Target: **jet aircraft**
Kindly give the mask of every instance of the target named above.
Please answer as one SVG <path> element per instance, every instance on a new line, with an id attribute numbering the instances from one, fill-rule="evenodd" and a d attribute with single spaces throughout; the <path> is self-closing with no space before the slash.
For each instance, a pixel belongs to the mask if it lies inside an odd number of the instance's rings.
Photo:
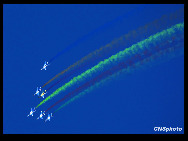
<path id="1" fill-rule="evenodd" d="M 41 93 L 40 97 L 43 97 L 44 99 L 44 95 L 47 93 L 46 90 L 45 91 Z"/>
<path id="2" fill-rule="evenodd" d="M 53 113 L 49 114 L 48 115 L 48 116 L 46 120 L 45 121 L 45 122 L 49 120 L 49 122 L 52 116 L 53 118 L 52 114 Z"/>
<path id="3" fill-rule="evenodd" d="M 34 95 L 38 95 L 39 97 L 39 93 L 38 86 L 36 92 Z M 40 86 L 40 88 L 41 88 L 41 87 Z"/>
<path id="4" fill-rule="evenodd" d="M 35 106 L 33 110 L 31 107 L 31 110 L 28 116 L 27 117 L 31 115 L 32 117 L 33 115 L 33 114 L 36 110 L 35 111 Z"/>
<path id="5" fill-rule="evenodd" d="M 46 70 L 46 67 L 49 65 L 48 62 L 45 61 L 45 62 L 41 70 L 44 70 L 42 69 Z"/>
<path id="6" fill-rule="evenodd" d="M 45 115 L 45 110 L 43 113 L 41 110 L 41 113 L 37 119 L 43 119 L 43 115 Z"/>

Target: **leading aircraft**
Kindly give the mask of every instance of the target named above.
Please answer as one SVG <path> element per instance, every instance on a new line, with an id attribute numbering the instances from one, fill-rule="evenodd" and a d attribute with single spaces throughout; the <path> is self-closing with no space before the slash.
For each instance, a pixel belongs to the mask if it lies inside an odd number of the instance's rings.
<path id="1" fill-rule="evenodd" d="M 45 62 L 41 70 L 44 70 L 42 69 L 46 70 L 46 67 L 49 65 L 48 62 L 45 61 Z"/>
<path id="2" fill-rule="evenodd" d="M 46 120 L 45 121 L 45 122 L 49 120 L 50 122 L 50 118 L 53 117 L 52 114 L 53 113 L 49 114 L 48 115 L 48 116 Z"/>
<path id="3" fill-rule="evenodd" d="M 33 114 L 36 110 L 35 111 L 35 106 L 33 110 L 31 107 L 31 110 L 28 116 L 27 117 L 31 115 L 32 117 L 33 115 Z"/>

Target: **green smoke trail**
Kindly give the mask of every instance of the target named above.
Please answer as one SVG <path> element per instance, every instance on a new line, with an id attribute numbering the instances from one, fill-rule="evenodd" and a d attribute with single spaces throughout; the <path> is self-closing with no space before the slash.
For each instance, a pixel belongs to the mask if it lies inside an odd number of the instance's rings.
<path id="1" fill-rule="evenodd" d="M 55 91 L 45 99 L 36 106 L 36 108 L 37 108 L 55 96 L 64 91 L 75 84 L 85 80 L 95 75 L 96 73 L 104 71 L 106 69 L 114 63 L 114 64 L 131 55 L 147 49 L 151 50 L 154 46 L 160 45 L 160 43 L 164 41 L 169 39 L 170 37 L 174 37 L 178 35 L 179 33 L 183 33 L 184 31 L 184 22 L 183 22 L 172 26 L 172 27 L 152 35 L 146 39 L 134 44 L 130 47 L 123 50 L 103 61 L 100 61 L 98 64 L 82 73 L 79 75 L 73 78 Z"/>
<path id="2" fill-rule="evenodd" d="M 162 53 L 160 52 L 158 52 L 140 62 L 135 63 L 134 66 L 128 66 L 128 67 L 121 70 L 113 74 L 112 75 L 105 78 L 91 86 L 78 94 L 72 98 L 67 101 L 63 104 L 57 109 L 52 113 L 55 113 L 72 102 L 84 95 L 92 91 L 92 90 L 103 86 L 104 83 L 109 82 L 109 80 L 113 80 L 113 79 L 118 77 L 121 73 L 126 74 L 130 73 L 131 72 L 135 71 L 141 68 L 142 66 L 142 68 L 149 63 L 150 65 L 154 60 L 152 59 L 155 58 L 156 58 L 155 62 L 158 58 L 159 59 L 166 55 L 168 53 L 167 59 L 162 59 L 162 62 L 168 62 L 166 61 L 170 60 L 175 57 L 179 56 L 183 54 L 182 50 L 179 50 L 181 51 L 175 53 L 174 51 L 176 48 L 177 47 L 172 47 L 162 51 Z M 176 45 L 176 46 L 181 48 L 184 46 L 181 44 L 182 43 Z"/>

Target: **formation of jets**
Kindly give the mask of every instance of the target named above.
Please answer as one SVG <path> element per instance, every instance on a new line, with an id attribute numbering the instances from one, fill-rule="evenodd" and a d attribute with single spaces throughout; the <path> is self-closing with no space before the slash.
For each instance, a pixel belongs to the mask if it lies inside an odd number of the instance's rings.
<path id="1" fill-rule="evenodd" d="M 44 95 L 48 92 L 46 90 L 40 94 L 39 94 L 41 90 L 41 86 L 38 90 L 38 86 L 36 92 L 34 95 L 37 95 L 40 99 L 40 97 L 44 98 Z"/>
<path id="2" fill-rule="evenodd" d="M 40 94 L 39 94 L 41 90 L 41 87 L 38 88 L 37 86 L 37 89 L 34 95 L 38 95 L 40 97 L 44 98 L 44 95 L 48 92 L 46 90 Z M 36 119 L 43 119 L 44 114 L 45 116 L 45 110 L 43 113 L 42 110 L 38 118 Z M 31 115 L 32 116 L 34 115 L 32 114 L 36 111 L 34 107 L 34 109 L 31 108 L 31 110 L 28 116 L 27 117 Z M 50 118 L 53 117 L 52 114 L 53 113 L 49 114 L 48 115 L 48 116 L 46 120 L 45 119 L 45 123 L 46 121 L 50 121 Z"/>
<path id="3" fill-rule="evenodd" d="M 37 89 L 34 95 L 38 95 L 36 96 L 44 98 L 44 95 L 48 92 L 46 90 L 42 92 L 41 93 L 40 95 L 41 87 L 38 88 L 37 86 Z M 31 110 L 27 116 L 27 117 L 32 116 L 33 116 L 33 113 L 36 112 L 35 106 L 34 108 L 31 108 Z M 37 116 L 37 119 L 43 119 L 44 114 L 45 116 L 45 111 L 42 112 L 42 110 L 38 118 Z M 46 123 L 46 121 L 50 121 L 51 117 L 53 117 L 51 112 L 51 115 L 49 112 L 48 115 L 45 121 Z M 45 62 L 41 70 L 44 70 L 42 69 L 46 70 L 46 68 L 49 64 L 49 63 L 45 61 Z"/>
<path id="4" fill-rule="evenodd" d="M 45 110 L 43 113 L 42 110 L 40 114 L 38 118 L 37 116 L 37 119 L 43 119 L 44 114 L 45 116 Z M 46 121 L 50 121 L 50 120 L 52 116 L 53 118 L 52 113 L 48 113 L 48 115 L 45 121 L 46 123 Z M 34 107 L 34 111 L 31 107 L 31 110 L 28 116 L 27 117 L 31 115 L 32 116 L 34 115 L 32 114 L 36 111 Z"/>

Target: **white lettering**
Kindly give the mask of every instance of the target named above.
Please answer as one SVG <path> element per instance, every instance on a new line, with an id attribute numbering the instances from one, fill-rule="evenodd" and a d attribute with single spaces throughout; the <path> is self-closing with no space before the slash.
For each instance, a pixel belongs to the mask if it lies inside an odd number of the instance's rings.
<path id="1" fill-rule="evenodd" d="M 164 127 L 154 127 L 154 131 L 162 131 L 166 132 L 173 131 L 182 131 L 182 128 L 176 127 L 177 128 L 168 127 L 170 128 Z"/>

